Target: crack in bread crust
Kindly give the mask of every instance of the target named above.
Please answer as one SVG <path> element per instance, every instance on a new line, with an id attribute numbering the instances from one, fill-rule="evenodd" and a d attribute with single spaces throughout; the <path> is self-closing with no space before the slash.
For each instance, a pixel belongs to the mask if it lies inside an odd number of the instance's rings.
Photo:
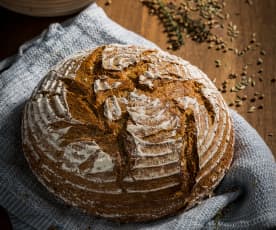
<path id="1" fill-rule="evenodd" d="M 106 45 L 70 58 L 51 70 L 38 86 L 24 109 L 22 128 L 23 149 L 31 168 L 38 178 L 48 189 L 68 203 L 80 208 L 89 213 L 124 222 L 136 221 L 147 221 L 178 213 L 193 206 L 205 197 L 210 195 L 230 166 L 233 154 L 233 130 L 231 121 L 226 105 L 218 91 L 206 75 L 186 61 L 162 51 L 134 46 L 120 45 Z"/>

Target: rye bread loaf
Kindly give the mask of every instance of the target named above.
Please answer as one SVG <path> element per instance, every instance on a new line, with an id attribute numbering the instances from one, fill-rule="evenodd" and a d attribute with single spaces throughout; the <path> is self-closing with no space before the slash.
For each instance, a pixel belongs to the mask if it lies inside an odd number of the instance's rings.
<path id="1" fill-rule="evenodd" d="M 78 54 L 67 59 L 51 70 L 49 72 L 34 91 L 24 110 L 22 129 L 22 140 L 25 156 L 32 170 L 42 184 L 67 203 L 80 208 L 88 213 L 124 222 L 153 220 L 161 217 L 175 214 L 193 206 L 212 193 L 229 168 L 233 155 L 233 129 L 227 107 L 220 93 L 204 73 L 188 62 L 162 51 L 130 45 L 117 45 L 111 44 Z"/>

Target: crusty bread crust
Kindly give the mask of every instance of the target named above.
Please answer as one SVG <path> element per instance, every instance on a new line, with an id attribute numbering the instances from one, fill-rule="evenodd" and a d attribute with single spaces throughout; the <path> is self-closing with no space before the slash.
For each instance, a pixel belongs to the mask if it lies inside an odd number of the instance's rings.
<path id="1" fill-rule="evenodd" d="M 148 221 L 171 215 L 192 207 L 206 197 L 211 196 L 214 189 L 224 176 L 232 161 L 234 140 L 232 122 L 226 105 L 220 93 L 204 73 L 188 62 L 162 51 L 130 45 L 119 45 L 111 44 L 71 57 L 51 70 L 40 83 L 25 106 L 22 127 L 22 141 L 25 156 L 32 170 L 42 184 L 67 203 L 80 208 L 88 213 L 124 222 Z"/>

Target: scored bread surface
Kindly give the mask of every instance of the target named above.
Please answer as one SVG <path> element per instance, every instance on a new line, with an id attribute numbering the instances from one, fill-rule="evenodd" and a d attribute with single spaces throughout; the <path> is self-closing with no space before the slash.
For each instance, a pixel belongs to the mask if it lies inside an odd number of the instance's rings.
<path id="1" fill-rule="evenodd" d="M 88 213 L 124 222 L 153 220 L 165 216 L 174 214 L 191 207 L 198 203 L 204 198 L 211 195 L 213 190 L 223 177 L 231 162 L 233 154 L 233 128 L 227 107 L 221 95 L 206 75 L 190 63 L 163 51 L 131 45 L 121 45 L 111 44 L 73 56 L 52 69 L 36 88 L 24 109 L 22 129 L 23 150 L 30 167 L 41 183 L 56 195 L 68 203 L 84 210 Z"/>

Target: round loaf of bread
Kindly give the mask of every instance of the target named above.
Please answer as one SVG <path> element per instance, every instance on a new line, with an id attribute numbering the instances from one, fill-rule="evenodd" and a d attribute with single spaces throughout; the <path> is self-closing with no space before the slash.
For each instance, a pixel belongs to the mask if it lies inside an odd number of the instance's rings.
<path id="1" fill-rule="evenodd" d="M 230 166 L 233 155 L 233 129 L 227 106 L 217 89 L 204 73 L 190 63 L 163 51 L 131 45 L 119 45 L 111 44 L 78 54 L 69 58 L 50 70 L 34 91 L 24 110 L 22 129 L 22 140 L 25 156 L 33 172 L 45 187 L 67 203 L 77 207 L 88 213 L 124 222 L 147 221 L 174 214 L 194 206 L 206 197 L 211 196 L 214 189 L 222 179 Z"/>

